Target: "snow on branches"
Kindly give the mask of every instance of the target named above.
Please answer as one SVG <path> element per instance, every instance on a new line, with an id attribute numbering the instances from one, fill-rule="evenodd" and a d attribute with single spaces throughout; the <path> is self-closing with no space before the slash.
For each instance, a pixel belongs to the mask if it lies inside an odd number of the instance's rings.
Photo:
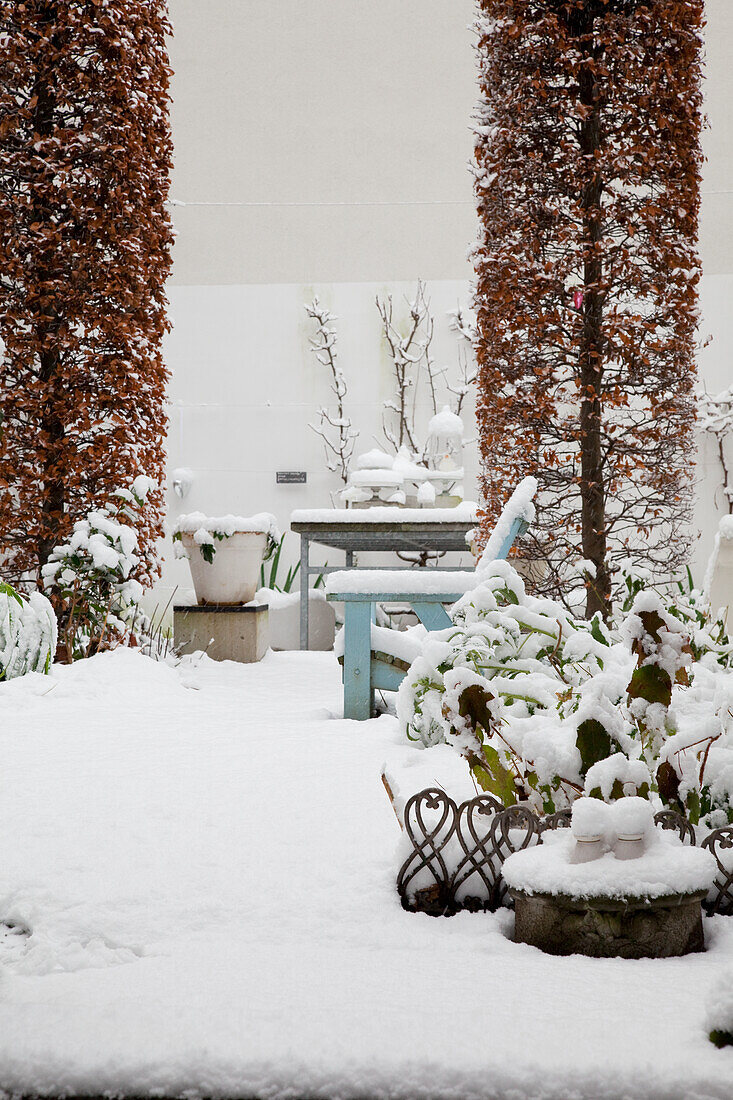
<path id="1" fill-rule="evenodd" d="M 423 375 L 429 391 L 433 415 L 438 411 L 436 387 L 438 377 L 443 371 L 437 370 L 431 356 L 430 349 L 434 333 L 434 323 L 425 294 L 425 284 L 418 280 L 415 298 L 409 302 L 409 323 L 405 332 L 401 333 L 395 323 L 392 295 L 375 299 L 382 322 L 383 334 L 393 366 L 394 376 L 394 395 L 384 403 L 383 432 L 388 443 L 398 452 L 404 446 L 420 461 L 425 462 L 425 447 L 418 442 L 415 419 L 416 396 L 421 377 Z"/>
<path id="2" fill-rule="evenodd" d="M 700 170 L 702 0 L 661 0 L 654 4 L 612 0 L 481 0 L 477 29 L 480 93 L 475 132 L 475 191 L 482 231 L 475 247 L 479 421 L 486 509 L 481 528 L 487 536 L 505 490 L 530 472 L 539 477 L 538 514 L 529 553 L 547 563 L 544 590 L 574 603 L 585 587 L 586 615 L 608 614 L 620 559 L 628 557 L 668 574 L 675 571 L 688 549 L 694 420 L 695 334 L 700 267 L 697 246 Z"/>
<path id="3" fill-rule="evenodd" d="M 164 37 L 169 31 L 165 0 L 66 0 L 0 4 L 0 337 L 4 349 L 0 386 L 0 550 L 11 578 L 39 577 L 53 547 L 67 539 L 76 522 L 104 503 L 118 484 L 130 481 L 141 466 L 159 483 L 163 479 L 166 372 L 159 347 L 167 326 L 164 284 L 170 268 L 171 226 L 166 206 L 171 153 L 168 108 L 169 68 Z M 162 490 L 150 493 L 139 528 L 141 581 L 149 580 L 159 569 L 149 550 L 161 533 Z"/>
<path id="4" fill-rule="evenodd" d="M 305 309 L 307 314 L 316 324 L 316 335 L 308 341 L 318 362 L 329 370 L 331 377 L 331 389 L 335 399 L 335 406 L 333 410 L 324 406 L 319 409 L 319 423 L 309 425 L 323 441 L 326 458 L 326 465 L 329 470 L 337 473 L 345 486 L 348 482 L 350 464 L 359 430 L 353 428 L 351 420 L 346 416 L 344 402 L 347 391 L 347 386 L 343 372 L 337 362 L 336 331 L 332 324 L 337 318 L 319 302 L 317 295 Z"/>

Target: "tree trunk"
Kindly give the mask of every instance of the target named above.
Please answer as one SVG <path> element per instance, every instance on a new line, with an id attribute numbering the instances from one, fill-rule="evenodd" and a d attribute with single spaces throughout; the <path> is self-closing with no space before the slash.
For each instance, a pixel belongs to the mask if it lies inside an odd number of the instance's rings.
<path id="1" fill-rule="evenodd" d="M 598 610 L 606 619 L 610 611 L 610 578 L 607 561 L 604 472 L 602 447 L 601 394 L 603 379 L 603 306 L 601 284 L 603 266 L 601 253 L 603 224 L 602 200 L 603 181 L 594 159 L 602 144 L 602 126 L 599 88 L 595 73 L 592 33 L 595 14 L 587 9 L 578 16 L 576 34 L 584 36 L 587 62 L 582 68 L 579 79 L 579 100 L 587 112 L 580 126 L 579 137 L 582 152 L 589 174 L 582 188 L 580 202 L 582 212 L 583 282 L 582 323 L 578 365 L 578 377 L 580 386 L 581 534 L 583 557 L 593 564 L 594 576 L 589 577 L 586 600 L 586 616 L 590 619 Z"/>
<path id="2" fill-rule="evenodd" d="M 57 338 L 58 328 L 54 303 L 46 301 L 42 288 L 53 280 L 55 266 L 53 262 L 53 238 L 50 237 L 38 263 L 35 284 L 39 289 L 35 327 L 39 351 L 38 381 L 47 395 L 41 422 L 41 432 L 45 441 L 43 465 L 38 474 L 42 487 L 45 536 L 39 540 L 37 547 L 37 582 L 42 585 L 41 571 L 57 542 L 66 504 L 63 474 L 59 467 L 60 449 L 59 445 L 64 436 L 64 426 L 58 413 L 62 384 L 60 376 L 60 354 Z M 52 135 L 55 127 L 56 93 L 49 72 L 40 72 L 34 88 L 36 103 L 34 111 L 34 130 L 42 139 Z M 36 184 L 33 197 L 33 217 L 41 226 L 48 227 L 53 223 L 54 213 Z M 53 26 L 56 20 L 55 4 L 47 4 L 44 9 L 40 21 L 41 26 Z"/>

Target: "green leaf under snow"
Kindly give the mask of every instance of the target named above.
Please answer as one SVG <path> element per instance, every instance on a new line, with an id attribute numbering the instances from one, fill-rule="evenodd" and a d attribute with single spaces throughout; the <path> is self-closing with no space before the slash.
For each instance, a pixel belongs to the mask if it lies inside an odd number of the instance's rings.
<path id="1" fill-rule="evenodd" d="M 584 776 L 592 765 L 610 756 L 612 749 L 612 739 L 601 723 L 596 719 L 590 718 L 582 722 L 578 728 L 576 742 L 581 758 L 581 774 Z"/>
<path id="2" fill-rule="evenodd" d="M 483 790 L 495 795 L 506 806 L 516 804 L 516 790 L 513 776 L 502 763 L 497 750 L 491 746 L 483 745 L 483 755 L 486 762 L 485 766 L 479 765 L 474 765 L 471 770 L 477 781 Z"/>
<path id="3" fill-rule="evenodd" d="M 655 663 L 636 668 L 627 689 L 629 699 L 641 698 L 651 703 L 660 703 L 667 707 L 671 704 L 672 682 L 668 673 Z"/>

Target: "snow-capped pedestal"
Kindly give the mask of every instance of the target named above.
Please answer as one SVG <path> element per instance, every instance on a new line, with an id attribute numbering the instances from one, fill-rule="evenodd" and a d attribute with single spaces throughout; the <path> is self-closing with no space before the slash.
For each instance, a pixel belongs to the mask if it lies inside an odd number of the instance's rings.
<path id="1" fill-rule="evenodd" d="M 682 843 L 675 835 L 656 827 L 646 839 L 645 854 L 633 859 L 622 858 L 610 847 L 598 858 L 583 863 L 576 860 L 577 839 L 568 829 L 543 837 L 543 844 L 511 855 L 503 865 L 502 873 L 515 903 L 515 941 L 533 945 L 552 955 L 584 954 L 592 957 L 657 958 L 679 956 L 704 949 L 701 904 L 714 880 L 717 866 L 709 851 Z"/>
<path id="2" fill-rule="evenodd" d="M 244 664 L 259 662 L 266 654 L 269 644 L 269 613 L 267 604 L 251 603 L 237 605 L 213 604 L 174 607 L 174 648 L 179 655 L 204 653 L 214 661 L 231 661 Z"/>

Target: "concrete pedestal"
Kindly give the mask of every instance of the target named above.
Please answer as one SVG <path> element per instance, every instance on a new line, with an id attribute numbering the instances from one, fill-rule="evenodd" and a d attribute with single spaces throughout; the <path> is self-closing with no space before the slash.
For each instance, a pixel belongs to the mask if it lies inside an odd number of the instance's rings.
<path id="1" fill-rule="evenodd" d="M 248 604 L 239 606 L 208 604 L 210 605 L 174 606 L 174 647 L 181 655 L 203 650 L 211 658 L 218 661 L 229 660 L 241 663 L 250 663 L 260 661 L 267 650 L 269 642 L 268 606 Z"/>
<path id="2" fill-rule="evenodd" d="M 564 895 L 532 894 L 509 888 L 515 903 L 515 941 L 536 946 L 548 954 L 560 955 L 580 954 L 598 958 L 614 957 L 631 958 L 668 958 L 704 950 L 701 902 L 707 891 L 673 895 L 654 899 L 631 897 L 620 900 L 601 897 L 580 899 Z"/>

